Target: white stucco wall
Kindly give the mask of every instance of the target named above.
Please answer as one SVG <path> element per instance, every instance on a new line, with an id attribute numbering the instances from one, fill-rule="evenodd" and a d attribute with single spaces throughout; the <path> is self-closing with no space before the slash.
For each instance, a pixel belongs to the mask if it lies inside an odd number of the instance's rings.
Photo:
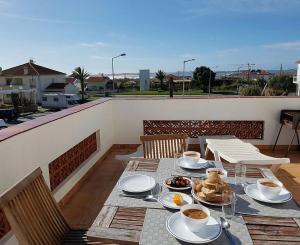
<path id="1" fill-rule="evenodd" d="M 265 121 L 264 140 L 250 140 L 250 143 L 262 145 L 273 145 L 280 126 L 279 122 L 280 110 L 285 109 L 300 109 L 300 98 L 289 98 L 285 97 L 277 98 L 261 98 L 231 98 L 209 99 L 156 99 L 152 100 L 148 99 L 136 99 L 132 100 L 120 99 L 115 100 L 113 104 L 114 114 L 113 112 L 116 141 L 117 144 L 128 144 L 139 143 L 139 136 L 143 134 L 143 120 L 261 120 Z M 292 135 L 292 131 L 288 129 L 284 128 L 280 137 L 279 144 L 288 144 Z M 191 143 L 198 143 L 194 139 Z"/>
<path id="2" fill-rule="evenodd" d="M 86 172 L 95 162 L 102 155 L 111 147 L 114 142 L 114 134 L 112 120 L 112 101 L 103 103 L 44 125 L 12 137 L 0 143 L 1 168 L 0 175 L 0 194 L 14 184 L 28 173 L 32 172 L 36 167 L 40 166 L 48 184 L 49 183 L 48 168 L 48 164 L 74 146 L 88 136 L 100 129 L 101 150 L 86 164 L 83 164 L 72 178 L 55 192 L 55 199 L 60 200 L 70 189 Z"/>

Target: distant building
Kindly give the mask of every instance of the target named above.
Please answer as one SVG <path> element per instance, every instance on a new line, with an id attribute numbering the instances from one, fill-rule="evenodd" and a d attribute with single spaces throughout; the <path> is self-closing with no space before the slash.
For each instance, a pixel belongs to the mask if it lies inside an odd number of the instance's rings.
<path id="1" fill-rule="evenodd" d="M 64 86 L 62 85 L 56 85 L 59 84 L 65 84 L 65 78 L 66 74 L 62 72 L 58 71 L 45 67 L 36 64 L 31 60 L 24 64 L 7 69 L 0 72 L 0 86 L 2 90 L 7 88 L 10 89 L 14 87 L 18 87 L 20 89 L 36 89 L 37 102 L 40 103 L 44 90 L 52 84 L 56 84 L 55 86 Z"/>
<path id="2" fill-rule="evenodd" d="M 295 76 L 294 76 L 293 80 L 295 84 L 296 82 L 297 88 L 297 95 L 300 96 L 300 60 L 298 60 L 297 62 L 296 60 L 296 64 L 298 65 L 297 71 L 297 75 Z"/>
<path id="3" fill-rule="evenodd" d="M 100 76 L 92 76 L 88 77 L 85 82 L 86 82 L 87 90 L 90 91 L 99 91 L 109 89 L 111 86 L 112 88 L 112 80 L 107 76 L 103 76 L 104 75 Z"/>
<path id="4" fill-rule="evenodd" d="M 146 70 L 141 70 L 139 71 L 140 87 L 140 91 L 150 90 L 150 70 L 148 69 Z"/>
<path id="5" fill-rule="evenodd" d="M 183 78 L 173 74 L 168 74 L 166 77 L 167 81 L 168 80 L 171 78 L 174 80 L 179 80 Z"/>
<path id="6" fill-rule="evenodd" d="M 269 80 L 273 75 L 273 74 L 265 70 L 258 69 L 256 70 L 243 70 L 235 73 L 227 74 L 226 77 L 236 78 L 247 79 L 247 78 L 256 80 L 261 79 Z"/>

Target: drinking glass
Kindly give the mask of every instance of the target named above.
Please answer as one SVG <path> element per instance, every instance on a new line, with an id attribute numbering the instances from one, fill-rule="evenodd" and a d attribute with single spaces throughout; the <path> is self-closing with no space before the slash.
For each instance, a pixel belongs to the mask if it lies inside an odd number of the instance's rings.
<path id="1" fill-rule="evenodd" d="M 235 167 L 235 184 L 238 185 L 244 185 L 245 181 L 246 173 L 246 165 L 240 164 L 236 164 Z"/>
<path id="2" fill-rule="evenodd" d="M 222 211 L 225 218 L 226 219 L 230 221 L 234 215 L 235 214 L 235 210 L 236 198 L 235 192 L 230 190 L 231 191 L 224 191 L 222 194 Z"/>
<path id="3" fill-rule="evenodd" d="M 174 158 L 173 167 L 174 171 L 178 170 L 177 169 L 178 164 L 179 160 L 182 156 L 182 153 L 176 153 L 178 152 L 174 153 L 174 155 L 173 160 Z"/>

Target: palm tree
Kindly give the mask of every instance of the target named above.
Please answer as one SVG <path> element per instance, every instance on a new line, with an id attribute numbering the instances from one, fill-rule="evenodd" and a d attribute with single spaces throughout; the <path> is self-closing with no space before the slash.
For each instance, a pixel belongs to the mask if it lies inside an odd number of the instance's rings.
<path id="1" fill-rule="evenodd" d="M 158 72 L 157 72 L 155 77 L 160 81 L 160 88 L 161 90 L 163 86 L 163 82 L 166 76 L 166 75 L 162 70 L 158 70 Z"/>
<path id="2" fill-rule="evenodd" d="M 84 101 L 85 85 L 85 80 L 90 76 L 89 73 L 85 71 L 83 67 L 82 68 L 80 67 L 76 67 L 73 71 L 72 73 L 72 77 L 78 80 L 79 82 L 80 80 L 81 90 L 81 96 L 82 96 L 81 100 L 82 104 Z"/>

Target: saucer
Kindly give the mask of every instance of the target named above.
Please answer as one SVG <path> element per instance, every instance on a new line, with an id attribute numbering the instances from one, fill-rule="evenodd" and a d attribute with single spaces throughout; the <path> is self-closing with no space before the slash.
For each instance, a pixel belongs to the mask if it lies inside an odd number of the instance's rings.
<path id="1" fill-rule="evenodd" d="M 210 216 L 206 225 L 205 225 L 197 232 L 193 232 L 188 229 L 185 224 L 181 216 L 180 212 L 179 212 L 172 214 L 166 221 L 166 228 L 171 235 L 172 235 L 179 240 L 190 243 L 195 244 L 200 244 L 207 243 L 211 242 L 215 240 L 221 235 L 222 231 L 222 229 L 219 223 L 214 218 Z"/>
<path id="2" fill-rule="evenodd" d="M 189 169 L 203 169 L 207 167 L 208 165 L 208 161 L 205 159 L 200 158 L 197 163 L 188 162 L 182 157 L 178 159 L 178 166 L 182 168 Z"/>
<path id="3" fill-rule="evenodd" d="M 250 197 L 254 199 L 262 202 L 271 203 L 284 203 L 289 201 L 292 199 L 292 195 L 287 189 L 283 188 L 279 194 L 273 198 L 268 198 L 263 195 L 258 188 L 256 184 L 250 184 L 245 187 L 245 193 Z"/>

